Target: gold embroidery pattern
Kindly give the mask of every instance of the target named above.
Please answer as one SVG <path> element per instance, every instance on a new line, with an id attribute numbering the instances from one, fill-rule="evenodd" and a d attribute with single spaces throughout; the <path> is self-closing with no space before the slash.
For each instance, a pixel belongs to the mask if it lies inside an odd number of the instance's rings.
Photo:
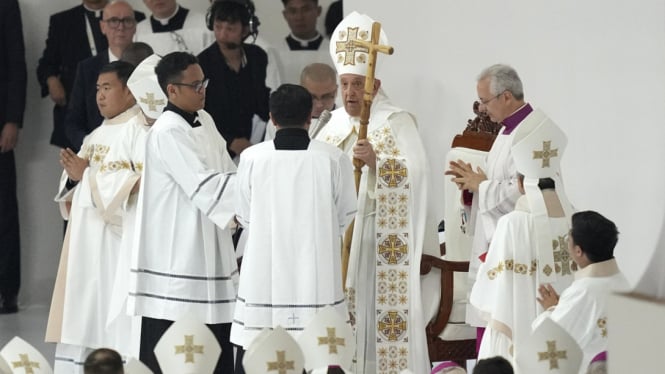
<path id="1" fill-rule="evenodd" d="M 550 159 L 558 156 L 558 149 L 551 149 L 551 141 L 543 141 L 543 149 L 539 151 L 533 150 L 533 159 L 542 159 L 542 163 L 541 168 L 550 167 Z"/>
<path id="2" fill-rule="evenodd" d="M 22 368 L 26 374 L 34 374 L 35 372 L 32 368 L 40 369 L 40 364 L 34 361 L 30 361 L 29 354 L 19 354 L 20 361 L 16 361 L 12 362 L 13 369 Z"/>
<path id="3" fill-rule="evenodd" d="M 287 374 L 288 370 L 295 370 L 295 361 L 286 361 L 286 351 L 276 351 L 277 361 L 271 362 L 267 362 L 267 370 L 268 372 L 272 371 L 276 371 L 280 374 Z"/>
<path id="4" fill-rule="evenodd" d="M 204 354 L 204 345 L 194 345 L 194 335 L 184 335 L 185 342 L 183 345 L 175 346 L 175 354 L 185 354 L 185 363 L 195 363 L 195 354 Z"/>
<path id="5" fill-rule="evenodd" d="M 89 161 L 90 166 L 100 166 L 108 153 L 110 148 L 106 145 L 98 144 L 89 144 L 91 145 L 84 146 L 82 150 L 81 156 Z"/>
<path id="6" fill-rule="evenodd" d="M 351 325 L 355 327 L 356 319 L 356 292 L 354 288 L 350 287 L 349 287 L 345 290 L 345 294 L 348 307 Z"/>
<path id="7" fill-rule="evenodd" d="M 557 274 L 566 275 L 570 275 L 573 271 L 577 271 L 577 264 L 571 259 L 567 249 L 567 244 L 565 236 L 558 236 L 556 240 L 552 240 L 554 263 L 555 261 L 555 269 Z"/>
<path id="8" fill-rule="evenodd" d="M 361 46 L 354 42 L 357 40 L 365 40 L 369 37 L 367 31 L 360 31 L 358 27 L 347 27 L 347 30 L 341 30 L 339 33 L 339 39 L 342 41 L 337 41 L 335 53 L 337 53 L 337 59 L 338 63 L 343 62 L 343 65 L 356 65 L 356 61 L 361 64 L 366 62 L 366 55 L 369 51 L 368 47 Z"/>
<path id="9" fill-rule="evenodd" d="M 559 364 L 558 360 L 563 359 L 567 359 L 567 351 L 563 350 L 556 351 L 556 341 L 546 341 L 547 347 L 547 352 L 538 352 L 538 361 L 542 361 L 549 360 L 549 369 L 551 370 L 559 368 Z"/>
<path id="10" fill-rule="evenodd" d="M 396 374 L 409 367 L 409 339 L 410 331 L 408 322 L 409 312 L 410 258 L 410 236 L 408 231 L 410 223 L 410 214 L 409 207 L 411 194 L 407 164 L 400 157 L 401 153 L 397 147 L 390 128 L 384 126 L 367 135 L 377 154 L 376 210 L 376 286 L 376 336 L 377 372 L 384 374 Z"/>
<path id="11" fill-rule="evenodd" d="M 536 271 L 538 267 L 536 260 L 532 260 L 530 265 L 522 263 L 516 263 L 511 259 L 507 259 L 509 260 L 500 261 L 497 266 L 491 269 L 487 273 L 487 275 L 490 280 L 493 280 L 499 275 L 505 271 L 512 271 L 515 273 L 525 275 L 533 275 Z"/>
<path id="12" fill-rule="evenodd" d="M 597 320 L 597 326 L 601 331 L 601 336 L 604 338 L 608 337 L 607 336 L 607 317 L 602 317 Z"/>
<path id="13" fill-rule="evenodd" d="M 104 163 L 100 168 L 100 172 L 111 172 L 123 170 L 132 170 L 136 172 L 141 172 L 143 168 L 143 163 L 141 162 L 133 163 L 132 161 L 124 160 L 118 161 L 112 161 Z"/>
<path id="14" fill-rule="evenodd" d="M 327 327 L 327 336 L 322 337 L 318 337 L 318 345 L 328 345 L 329 348 L 328 353 L 331 354 L 338 354 L 337 346 L 345 346 L 345 339 L 336 337 L 336 329 L 333 327 Z"/>

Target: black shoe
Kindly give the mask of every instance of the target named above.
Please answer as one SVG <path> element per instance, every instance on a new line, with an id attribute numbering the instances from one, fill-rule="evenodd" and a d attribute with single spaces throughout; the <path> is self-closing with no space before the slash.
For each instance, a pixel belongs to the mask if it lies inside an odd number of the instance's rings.
<path id="1" fill-rule="evenodd" d="M 18 311 L 17 301 L 17 297 L 15 296 L 12 296 L 8 297 L 3 297 L 0 306 L 0 314 L 10 314 L 17 313 Z"/>

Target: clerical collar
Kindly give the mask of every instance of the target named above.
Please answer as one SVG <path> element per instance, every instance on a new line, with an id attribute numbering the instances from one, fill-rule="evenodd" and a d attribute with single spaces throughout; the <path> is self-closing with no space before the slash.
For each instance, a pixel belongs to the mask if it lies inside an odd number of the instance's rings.
<path id="1" fill-rule="evenodd" d="M 533 110 L 530 104 L 526 103 L 521 107 L 502 121 L 504 128 L 502 134 L 509 135 Z"/>
<path id="2" fill-rule="evenodd" d="M 199 122 L 197 113 L 192 113 L 185 111 L 178 107 L 176 105 L 169 101 L 163 110 L 165 111 L 169 110 L 179 115 L 193 128 L 201 126 L 201 123 Z"/>
<path id="3" fill-rule="evenodd" d="M 618 265 L 615 258 L 611 258 L 611 259 L 604 261 L 592 263 L 581 269 L 576 272 L 574 276 L 576 280 L 584 278 L 610 277 L 620 272 Z"/>
<path id="4" fill-rule="evenodd" d="M 87 12 L 91 14 L 94 14 L 94 17 L 99 18 L 101 18 L 103 10 L 103 8 L 99 9 L 92 9 L 87 6 L 84 4 L 82 4 L 84 8 L 86 11 Z"/>
<path id="5" fill-rule="evenodd" d="M 167 18 L 161 19 L 156 18 L 153 13 L 150 18 L 151 26 L 154 33 L 177 31 L 183 28 L 189 10 L 178 5 L 177 6 L 175 13 Z"/>
<path id="6" fill-rule="evenodd" d="M 119 60 L 120 58 L 114 55 L 110 48 L 109 47 L 108 52 L 109 63 L 114 62 Z"/>
<path id="7" fill-rule="evenodd" d="M 289 34 L 286 38 L 286 41 L 291 51 L 292 50 L 318 50 L 323 40 L 323 36 L 317 32 L 317 36 L 313 38 L 306 40 L 295 37 L 293 34 Z"/>
<path id="8" fill-rule="evenodd" d="M 286 127 L 278 130 L 275 135 L 273 142 L 276 150 L 305 150 L 309 147 L 310 139 L 307 130 L 300 128 Z"/>

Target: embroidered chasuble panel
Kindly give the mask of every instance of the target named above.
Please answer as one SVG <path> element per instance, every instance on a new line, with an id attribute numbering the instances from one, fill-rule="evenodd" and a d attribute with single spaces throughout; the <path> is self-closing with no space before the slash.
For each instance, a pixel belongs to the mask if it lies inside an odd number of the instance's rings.
<path id="1" fill-rule="evenodd" d="M 375 221 L 376 239 L 374 251 L 376 262 L 375 295 L 375 305 L 376 325 L 375 330 L 377 373 L 396 374 L 409 367 L 409 344 L 410 328 L 409 324 L 411 247 L 410 226 L 410 189 L 408 169 L 389 127 L 383 127 L 367 135 L 377 155 L 376 184 L 376 217 Z"/>
<path id="2" fill-rule="evenodd" d="M 107 145 L 101 144 L 84 144 L 80 152 L 80 157 L 88 160 L 91 167 L 98 169 L 101 172 L 112 172 L 122 170 L 130 170 L 138 172 L 141 172 L 143 168 L 143 162 L 135 162 L 131 160 L 105 160 L 105 159 L 111 148 Z"/>

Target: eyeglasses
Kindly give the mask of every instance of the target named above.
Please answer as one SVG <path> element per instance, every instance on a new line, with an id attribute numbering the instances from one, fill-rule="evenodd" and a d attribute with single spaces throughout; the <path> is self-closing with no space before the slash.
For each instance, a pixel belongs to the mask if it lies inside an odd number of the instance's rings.
<path id="1" fill-rule="evenodd" d="M 133 17 L 129 17 L 121 18 L 114 17 L 106 20 L 103 20 L 109 27 L 113 29 L 118 29 L 122 23 L 125 29 L 126 28 L 131 28 L 135 26 L 136 25 L 136 21 Z"/>
<path id="2" fill-rule="evenodd" d="M 170 83 L 177 86 L 186 86 L 192 88 L 196 93 L 200 93 L 204 90 L 203 89 L 207 88 L 209 81 L 207 78 L 200 82 L 188 83 Z"/>
<path id="3" fill-rule="evenodd" d="M 497 98 L 502 95 L 505 91 L 502 91 L 502 92 L 493 97 L 489 99 L 484 100 L 479 98 L 479 101 L 481 105 L 486 105 Z"/>
<path id="4" fill-rule="evenodd" d="M 335 100 L 335 96 L 336 90 L 329 93 L 324 94 L 320 96 L 317 96 L 313 94 L 311 95 L 313 101 L 326 102 L 331 102 Z"/>

